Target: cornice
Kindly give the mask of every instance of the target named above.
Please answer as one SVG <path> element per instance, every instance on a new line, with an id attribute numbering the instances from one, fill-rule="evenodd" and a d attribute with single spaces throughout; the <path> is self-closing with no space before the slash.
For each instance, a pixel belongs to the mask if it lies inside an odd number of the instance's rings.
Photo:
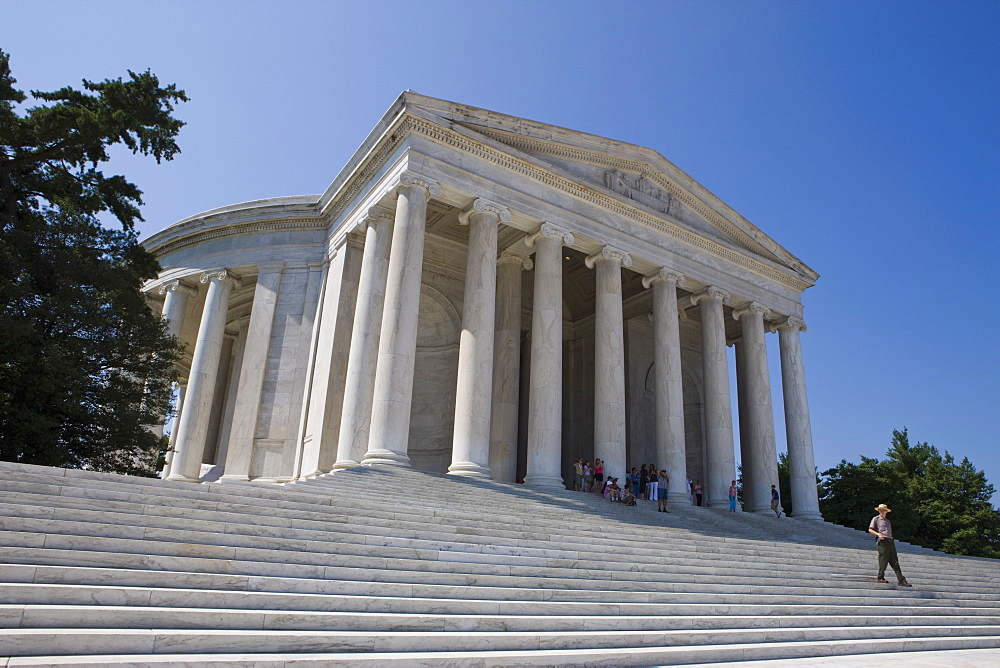
<path id="1" fill-rule="evenodd" d="M 327 223 L 321 219 L 311 218 L 289 218 L 287 219 L 274 219 L 248 222 L 232 225 L 225 225 L 192 232 L 184 236 L 167 242 L 162 245 L 149 248 L 149 250 L 159 256 L 210 240 L 231 236 L 273 231 L 304 230 L 319 230 L 327 228 Z"/>

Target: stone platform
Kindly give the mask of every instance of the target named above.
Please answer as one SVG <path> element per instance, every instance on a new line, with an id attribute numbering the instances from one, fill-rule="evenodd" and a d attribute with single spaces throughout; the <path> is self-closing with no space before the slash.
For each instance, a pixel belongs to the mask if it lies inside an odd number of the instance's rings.
<path id="1" fill-rule="evenodd" d="M 195 484 L 0 463 L 0 659 L 7 665 L 209 665 L 230 666 L 353 665 L 651 665 L 806 659 L 830 661 L 874 654 L 888 661 L 949 656 L 960 662 L 1000 647 L 1000 569 L 995 561 L 950 556 L 900 544 L 901 563 L 914 589 L 875 584 L 875 550 L 869 535 L 834 525 L 673 505 L 665 515 L 647 501 L 632 509 L 581 493 L 552 491 L 389 467 L 351 469 L 308 481 L 281 485 L 230 482 Z"/>

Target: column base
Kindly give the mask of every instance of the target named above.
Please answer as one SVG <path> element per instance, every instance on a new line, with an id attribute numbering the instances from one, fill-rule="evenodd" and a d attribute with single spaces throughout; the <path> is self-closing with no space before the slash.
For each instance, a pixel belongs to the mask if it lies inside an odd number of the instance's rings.
<path id="1" fill-rule="evenodd" d="M 794 519 L 798 519 L 819 522 L 824 522 L 825 520 L 818 511 L 813 511 L 811 512 L 805 511 L 803 512 L 793 512 L 791 516 Z"/>
<path id="2" fill-rule="evenodd" d="M 719 509 L 729 511 L 729 504 L 727 499 L 723 501 L 711 501 L 705 504 L 703 500 L 703 507 L 707 507 L 711 509 Z"/>
<path id="3" fill-rule="evenodd" d="M 530 486 L 537 487 L 556 488 L 565 489 L 565 484 L 561 477 L 533 476 L 526 476 L 524 480 L 524 484 Z"/>
<path id="4" fill-rule="evenodd" d="M 172 474 L 165 479 L 171 481 L 176 481 L 196 483 L 201 483 L 201 480 L 198 478 L 193 478 L 185 476 L 178 474 L 176 475 Z"/>
<path id="5" fill-rule="evenodd" d="M 233 474 L 234 475 L 224 475 L 219 478 L 219 482 L 225 483 L 226 482 L 249 482 L 250 480 L 248 475 Z"/>
<path id="6" fill-rule="evenodd" d="M 344 470 L 356 467 L 361 465 L 361 463 L 350 460 L 346 460 L 342 461 L 338 461 L 332 466 L 331 472 L 340 470 Z"/>
<path id="7" fill-rule="evenodd" d="M 372 450 L 367 453 L 361 463 L 364 466 L 373 466 L 386 465 L 399 466 L 408 468 L 411 467 L 410 461 L 407 455 L 394 452 L 387 450 Z"/>
<path id="8" fill-rule="evenodd" d="M 491 479 L 491 474 L 489 468 L 470 462 L 463 462 L 450 465 L 448 471 L 448 475 L 453 475 Z"/>

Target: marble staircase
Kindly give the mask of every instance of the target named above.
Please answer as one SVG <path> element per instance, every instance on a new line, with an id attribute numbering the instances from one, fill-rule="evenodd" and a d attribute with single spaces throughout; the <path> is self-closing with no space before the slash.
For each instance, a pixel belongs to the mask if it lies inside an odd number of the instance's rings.
<path id="1" fill-rule="evenodd" d="M 0 462 L 0 655 L 7 665 L 214 665 L 225 666 L 346 665 L 660 665 L 1000 647 L 1000 569 L 995 561 L 950 556 L 900 544 L 902 566 L 914 589 L 875 584 L 875 547 L 866 533 L 821 523 L 711 510 L 675 503 L 665 515 L 650 501 L 631 509 L 588 494 L 556 491 L 386 467 L 354 469 L 286 485 L 232 482 L 192 484 Z"/>

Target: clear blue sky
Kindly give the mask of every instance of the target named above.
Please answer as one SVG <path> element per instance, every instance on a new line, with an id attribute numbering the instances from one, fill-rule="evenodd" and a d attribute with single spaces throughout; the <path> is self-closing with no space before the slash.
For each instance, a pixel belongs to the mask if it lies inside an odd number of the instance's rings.
<path id="1" fill-rule="evenodd" d="M 48 90 L 149 68 L 165 82 L 176 82 L 192 99 L 176 113 L 188 123 L 179 138 L 184 153 L 165 166 L 124 157 L 115 164 L 146 192 L 144 236 L 208 208 L 264 197 L 321 193 L 403 89 L 651 147 L 678 165 L 821 274 L 818 284 L 803 295 L 809 332 L 803 335 L 817 462 L 821 470 L 861 455 L 883 457 L 895 427 L 974 463 L 1000 488 L 1000 369 L 997 264 L 1000 251 L 1000 2 L 768 2 L 377 1 L 359 2 L 72 2 L 0 0 L 0 48 L 11 53 L 13 73 L 22 88 Z M 780 417 L 780 393 L 775 379 L 775 407 Z"/>

